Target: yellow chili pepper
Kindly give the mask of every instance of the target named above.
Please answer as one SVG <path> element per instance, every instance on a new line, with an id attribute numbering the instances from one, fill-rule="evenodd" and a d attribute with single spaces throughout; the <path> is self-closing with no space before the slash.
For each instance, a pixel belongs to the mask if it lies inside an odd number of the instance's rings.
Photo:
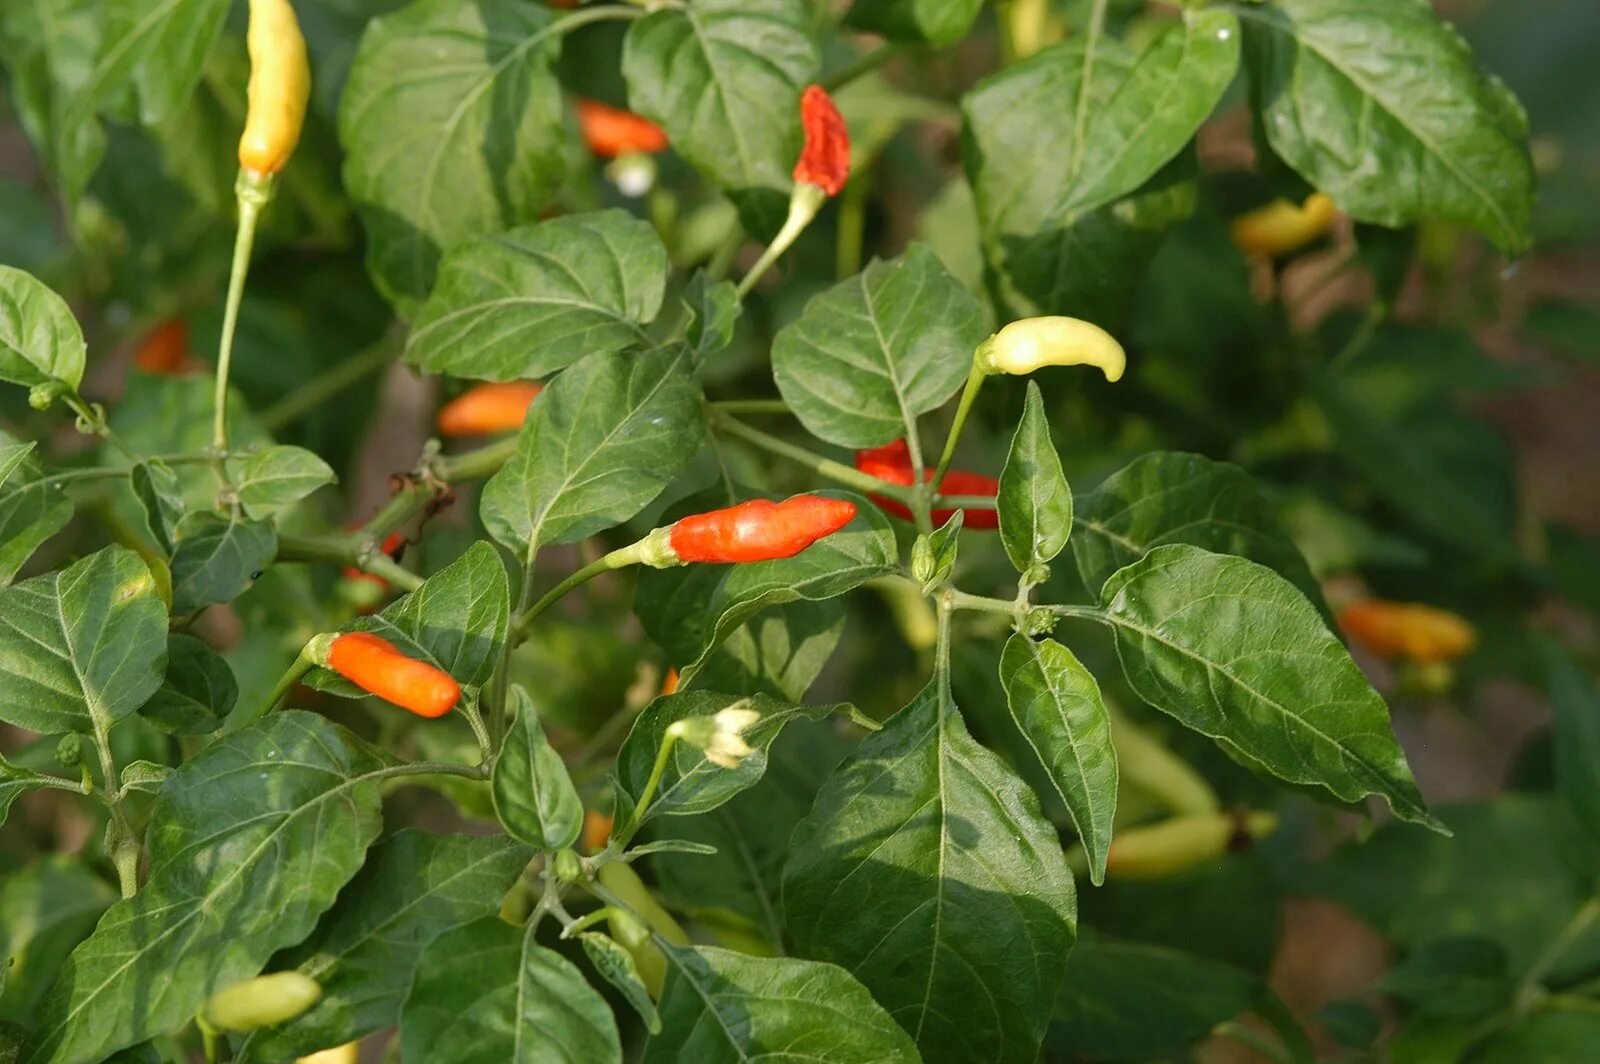
<path id="1" fill-rule="evenodd" d="M 359 1057 L 359 1041 L 353 1041 L 340 1046 L 325 1049 L 297 1059 L 296 1064 L 357 1064 Z"/>
<path id="2" fill-rule="evenodd" d="M 1124 374 L 1127 356 L 1120 343 L 1102 328 L 1086 321 L 1065 316 L 1045 316 L 1012 321 L 978 348 L 978 363 L 984 372 L 1024 375 L 1045 366 L 1090 365 L 1101 369 L 1108 381 L 1115 382 Z"/>
<path id="3" fill-rule="evenodd" d="M 1230 227 L 1234 243 L 1247 254 L 1275 257 L 1286 255 L 1305 246 L 1328 232 L 1338 216 L 1337 208 L 1328 196 L 1320 192 L 1311 194 L 1300 206 L 1286 199 L 1279 199 L 1235 219 Z"/>
<path id="4" fill-rule="evenodd" d="M 1117 832 L 1107 855 L 1107 878 L 1152 879 L 1174 875 L 1198 864 L 1219 857 L 1240 842 L 1249 843 L 1271 834 L 1277 827 L 1278 819 L 1274 813 L 1253 812 L 1245 814 L 1216 813 L 1173 818 L 1150 826 Z"/>
<path id="5" fill-rule="evenodd" d="M 1472 650 L 1476 643 L 1476 632 L 1469 623 L 1454 613 L 1424 604 L 1366 600 L 1350 604 L 1340 611 L 1337 618 L 1338 624 L 1353 640 L 1384 658 L 1409 661 L 1421 665 L 1456 660 Z"/>
<path id="6" fill-rule="evenodd" d="M 289 160 L 299 141 L 310 91 L 310 72 L 305 41 L 289 0 L 250 0 L 247 42 L 251 61 L 247 122 L 239 145 L 239 161 L 245 171 L 263 177 L 279 173 Z"/>
<path id="7" fill-rule="evenodd" d="M 316 980 L 298 971 L 286 971 L 256 977 L 232 985 L 214 994 L 201 1009 L 201 1017 L 209 1026 L 218 1030 L 245 1032 L 286 1022 L 304 1013 L 321 997 L 322 989 Z"/>

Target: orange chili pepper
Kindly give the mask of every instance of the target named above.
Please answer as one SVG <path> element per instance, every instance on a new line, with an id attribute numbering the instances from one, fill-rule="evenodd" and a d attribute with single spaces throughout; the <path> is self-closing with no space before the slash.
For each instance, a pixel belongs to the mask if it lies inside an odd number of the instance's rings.
<path id="1" fill-rule="evenodd" d="M 528 408 L 543 388 L 540 384 L 522 381 L 499 383 L 485 383 L 474 387 L 442 407 L 437 416 L 437 427 L 440 434 L 447 437 L 490 435 L 519 429 L 525 419 Z"/>
<path id="2" fill-rule="evenodd" d="M 580 99 L 575 103 L 580 129 L 587 145 L 593 154 L 602 158 L 612 158 L 630 152 L 653 154 L 668 148 L 668 140 L 665 131 L 655 123 L 630 111 L 612 107 L 593 100 Z"/>
<path id="3" fill-rule="evenodd" d="M 1427 664 L 1452 661 L 1466 655 L 1476 645 L 1476 632 L 1469 623 L 1454 613 L 1425 604 L 1392 602 L 1381 600 L 1363 600 L 1347 606 L 1337 614 L 1338 624 L 1354 641 L 1384 658 Z"/>
<path id="4" fill-rule="evenodd" d="M 913 470 L 908 443 L 903 438 L 886 445 L 856 452 L 856 469 L 892 483 L 909 487 L 913 482 Z M 999 480 L 980 474 L 957 470 L 946 472 L 939 489 L 942 494 L 951 495 L 995 497 L 999 489 Z M 990 508 L 965 508 L 962 527 L 970 529 L 991 530 L 998 528 L 998 511 Z M 912 514 L 908 508 L 895 500 L 880 496 L 872 496 L 874 502 L 887 512 L 904 520 L 912 520 Z M 932 521 L 941 526 L 954 514 L 955 509 L 941 509 L 932 511 Z M 925 481 L 932 478 L 934 471 L 926 468 L 923 475 Z"/>
<path id="5" fill-rule="evenodd" d="M 590 809 L 585 811 L 581 843 L 585 851 L 591 853 L 603 849 L 609 839 L 613 824 L 613 816 Z"/>
<path id="6" fill-rule="evenodd" d="M 662 697 L 669 696 L 675 693 L 679 684 L 679 674 L 675 667 L 669 667 L 665 676 L 660 693 Z"/>
<path id="7" fill-rule="evenodd" d="M 184 319 L 175 317 L 165 320 L 154 327 L 140 340 L 133 357 L 135 365 L 144 372 L 160 375 L 178 375 L 194 368 L 194 364 L 188 357 L 188 328 Z"/>
<path id="8" fill-rule="evenodd" d="M 450 711 L 458 702 L 461 694 L 459 686 L 451 676 L 432 665 L 406 656 L 390 642 L 370 633 L 343 633 L 333 640 L 327 656 L 327 666 L 366 691 L 423 717 L 436 718 Z"/>
<path id="9" fill-rule="evenodd" d="M 847 525 L 856 515 L 856 506 L 848 501 L 819 496 L 801 495 L 780 502 L 758 499 L 723 509 L 683 518 L 669 528 L 669 544 L 680 562 L 735 563 L 763 561 L 790 557 Z"/>
<path id="10" fill-rule="evenodd" d="M 804 146 L 793 172 L 794 181 L 820 187 L 828 197 L 836 195 L 848 179 L 850 164 L 850 144 L 847 126 L 828 93 L 820 85 L 810 85 L 804 90 L 801 100 L 801 120 L 804 133 Z"/>

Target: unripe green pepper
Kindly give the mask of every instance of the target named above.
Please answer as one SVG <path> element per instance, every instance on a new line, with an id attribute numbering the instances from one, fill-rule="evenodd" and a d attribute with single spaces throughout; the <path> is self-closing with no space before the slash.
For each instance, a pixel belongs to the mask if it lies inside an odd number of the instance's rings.
<path id="1" fill-rule="evenodd" d="M 299 1016 L 312 1007 L 323 993 L 318 981 L 298 971 L 286 971 L 256 977 L 230 986 L 214 994 L 204 1005 L 200 1014 L 203 1021 L 215 1030 L 245 1032 L 286 1022 Z"/>
<path id="2" fill-rule="evenodd" d="M 631 867 L 620 861 L 611 861 L 601 866 L 597 873 L 598 881 L 633 912 L 617 911 L 608 919 L 613 936 L 631 955 L 642 980 L 653 999 L 659 1001 L 666 974 L 666 958 L 651 936 L 652 930 L 674 945 L 685 946 L 690 942 L 688 935 L 673 917 L 656 900 L 653 894 Z"/>
<path id="3" fill-rule="evenodd" d="M 1268 812 L 1250 812 L 1238 814 L 1218 813 L 1177 817 L 1153 825 L 1117 832 L 1107 855 L 1106 874 L 1108 878 L 1137 879 L 1155 879 L 1175 875 L 1205 861 L 1212 860 L 1233 849 L 1245 847 L 1273 832 L 1279 823 L 1276 815 Z"/>

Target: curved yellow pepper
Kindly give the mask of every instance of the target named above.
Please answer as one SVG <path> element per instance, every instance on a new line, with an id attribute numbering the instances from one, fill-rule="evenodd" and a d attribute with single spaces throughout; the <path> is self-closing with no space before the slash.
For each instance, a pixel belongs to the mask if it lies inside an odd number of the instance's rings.
<path id="1" fill-rule="evenodd" d="M 289 0 L 250 0 L 247 42 L 251 63 L 246 124 L 239 146 L 239 162 L 246 171 L 258 177 L 274 176 L 287 164 L 299 141 L 310 91 L 310 72 L 305 41 Z"/>
<path id="2" fill-rule="evenodd" d="M 1045 366 L 1070 365 L 1090 365 L 1101 369 L 1108 381 L 1120 380 L 1126 366 L 1126 354 L 1120 343 L 1102 328 L 1086 321 L 1064 316 L 1042 316 L 1011 322 L 979 347 L 978 362 L 985 372 L 1023 375 Z"/>
<path id="3" fill-rule="evenodd" d="M 218 1030 L 245 1032 L 286 1022 L 300 1015 L 312 1007 L 322 995 L 322 988 L 317 981 L 299 971 L 285 971 L 256 977 L 231 985 L 213 995 L 202 1008 L 201 1015 L 207 1024 Z"/>
<path id="4" fill-rule="evenodd" d="M 1311 195 L 1300 206 L 1282 198 L 1238 217 L 1232 222 L 1231 233 L 1234 243 L 1247 254 L 1278 257 L 1300 249 L 1328 232 L 1338 216 L 1338 209 L 1327 195 L 1319 192 Z"/>
<path id="5" fill-rule="evenodd" d="M 1253 812 L 1243 815 L 1216 813 L 1177 817 L 1149 826 L 1116 832 L 1107 857 L 1106 874 L 1108 878 L 1153 879 L 1174 875 L 1198 864 L 1219 857 L 1227 851 L 1235 838 L 1242 835 L 1256 841 L 1272 833 L 1277 828 L 1278 818 L 1270 812 Z"/>
<path id="6" fill-rule="evenodd" d="M 359 1057 L 359 1041 L 353 1041 L 340 1046 L 325 1049 L 297 1059 L 296 1064 L 357 1064 Z"/>

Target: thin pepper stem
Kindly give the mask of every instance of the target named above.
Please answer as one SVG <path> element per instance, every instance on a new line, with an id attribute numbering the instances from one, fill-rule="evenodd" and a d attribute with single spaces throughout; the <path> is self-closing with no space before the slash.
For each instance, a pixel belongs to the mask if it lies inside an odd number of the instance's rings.
<path id="1" fill-rule="evenodd" d="M 110 855 L 118 873 L 120 893 L 123 898 L 132 898 L 138 891 L 137 875 L 139 854 L 139 845 L 122 809 L 120 780 L 109 738 L 109 727 L 98 714 L 92 714 L 93 735 L 100 762 L 105 792 L 110 799 L 108 806 L 111 820 L 110 843 Z"/>
<path id="2" fill-rule="evenodd" d="M 670 727 L 664 734 L 650 774 L 635 806 L 627 834 L 620 841 L 625 844 L 644 820 L 649 806 L 654 797 L 667 765 L 669 756 L 679 736 Z"/>
<path id="3" fill-rule="evenodd" d="M 576 919 L 565 926 L 560 936 L 563 939 L 569 939 L 585 930 L 610 918 L 619 911 L 609 905 L 604 905 Z"/>
<path id="4" fill-rule="evenodd" d="M 382 339 L 315 376 L 257 414 L 256 420 L 269 433 L 290 424 L 346 389 L 388 366 L 395 358 L 395 337 L 386 334 Z"/>
<path id="5" fill-rule="evenodd" d="M 275 709 L 310 669 L 324 661 L 334 636 L 329 633 L 322 633 L 307 641 L 294 661 L 276 682 L 265 698 L 252 709 L 231 714 L 223 725 L 222 734 L 229 736 Z"/>
<path id="6" fill-rule="evenodd" d="M 217 363 L 214 404 L 213 449 L 220 454 L 228 450 L 227 397 L 234 338 L 238 316 L 249 268 L 255 233 L 261 210 L 271 200 L 275 182 L 271 176 L 264 177 L 242 169 L 235 188 L 239 215 Z M 218 462 L 219 476 L 226 482 L 225 466 L 219 457 Z"/>
<path id="7" fill-rule="evenodd" d="M 788 403 L 781 399 L 744 399 L 740 400 L 723 400 L 713 401 L 709 404 L 716 410 L 730 415 L 747 414 L 765 414 L 782 415 L 791 413 Z"/>
<path id="8" fill-rule="evenodd" d="M 647 537 L 627 546 L 614 550 L 574 572 L 559 583 L 515 619 L 512 628 L 514 636 L 520 638 L 534 620 L 572 590 L 603 573 L 640 564 Z"/>
<path id="9" fill-rule="evenodd" d="M 788 458 L 827 478 L 859 491 L 885 496 L 909 506 L 914 504 L 916 493 L 911 487 L 891 483 L 835 461 L 824 458 L 808 450 L 751 427 L 713 407 L 709 411 L 712 427 L 724 430 L 728 434 L 775 454 Z"/>
<path id="10" fill-rule="evenodd" d="M 818 186 L 802 182 L 795 186 L 785 221 L 779 232 L 736 286 L 736 295 L 742 301 L 765 273 L 792 244 L 815 217 L 826 197 L 826 193 Z"/>
<path id="11" fill-rule="evenodd" d="M 935 491 L 938 487 L 949 469 L 961 434 L 969 414 L 988 374 L 984 359 L 979 355 L 975 355 L 972 368 L 959 402 L 958 407 L 939 462 L 930 484 Z"/>

